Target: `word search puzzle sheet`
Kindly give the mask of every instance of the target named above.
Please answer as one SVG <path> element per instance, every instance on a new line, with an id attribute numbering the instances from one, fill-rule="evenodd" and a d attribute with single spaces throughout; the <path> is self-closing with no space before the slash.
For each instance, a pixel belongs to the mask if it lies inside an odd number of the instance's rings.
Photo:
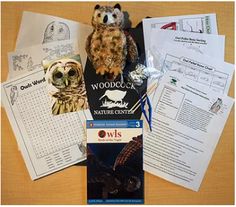
<path id="1" fill-rule="evenodd" d="M 33 71 L 2 84 L 3 102 L 18 143 L 20 149 L 31 177 L 34 180 L 82 161 L 86 159 L 86 153 L 85 120 L 91 118 L 88 110 L 55 116 L 51 114 L 50 99 L 46 86 L 46 82 L 44 76 L 44 71 L 40 69 L 40 70 Z"/>

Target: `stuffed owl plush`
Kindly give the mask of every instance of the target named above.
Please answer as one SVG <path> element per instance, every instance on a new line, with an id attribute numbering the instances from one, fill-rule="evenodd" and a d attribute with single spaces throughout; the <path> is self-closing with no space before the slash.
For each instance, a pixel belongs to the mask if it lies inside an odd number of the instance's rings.
<path id="1" fill-rule="evenodd" d="M 120 5 L 116 3 L 115 7 L 95 5 L 94 12 L 92 19 L 92 25 L 94 29 L 87 39 L 86 45 L 86 49 L 89 59 L 92 63 L 96 73 L 102 75 L 107 74 L 114 79 L 116 77 L 121 74 L 125 66 L 127 58 L 130 62 L 135 62 L 138 56 L 138 52 L 137 47 L 133 39 L 129 34 L 125 33 L 123 29 L 124 25 L 124 16 Z"/>
<path id="2" fill-rule="evenodd" d="M 86 91 L 84 82 L 82 65 L 77 61 L 73 59 L 68 58 L 65 58 L 54 61 L 45 67 L 45 62 L 43 67 L 47 69 L 46 70 L 45 78 L 49 86 L 50 95 L 51 95 L 53 99 L 52 108 L 52 113 L 55 115 L 64 113 L 68 112 L 72 112 L 88 108 L 88 104 Z"/>

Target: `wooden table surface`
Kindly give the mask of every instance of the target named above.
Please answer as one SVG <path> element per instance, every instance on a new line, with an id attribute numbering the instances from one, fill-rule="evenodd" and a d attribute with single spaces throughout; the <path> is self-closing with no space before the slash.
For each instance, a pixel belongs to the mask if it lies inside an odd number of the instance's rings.
<path id="1" fill-rule="evenodd" d="M 2 166 L 1 170 L 2 176 L 2 204 L 86 204 L 86 167 L 73 166 L 36 181 L 31 181 L 15 139 L 14 135 L 5 112 L 4 108 L 1 108 L 2 132 Z M 166 181 L 149 173 L 145 173 L 145 204 L 234 204 L 234 198 L 234 107 L 227 122 L 202 183 L 199 192 L 194 192 Z M 226 35 L 225 61 L 234 63 L 234 3 L 212 2 L 180 2 L 176 3 L 172 2 L 156 2 L 148 3 L 122 2 L 121 5 L 124 11 L 128 11 L 131 19 L 134 26 L 146 16 L 156 17 L 193 14 L 210 13 L 216 13 L 217 17 L 219 34 Z M 82 22 L 89 25 L 95 2 L 86 3 L 78 2 L 69 3 L 63 2 L 59 3 L 39 2 L 35 3 L 29 2 L 21 2 L 15 3 L 6 2 L 2 4 L 2 12 L 1 16 L 2 22 L 2 61 L 1 66 L 2 82 L 6 80 L 8 72 L 7 53 L 14 50 L 23 11 L 29 11 L 43 13 Z M 234 81 L 233 79 L 229 94 L 232 98 L 234 95 Z M 116 3 L 107 3 L 112 5 Z"/>

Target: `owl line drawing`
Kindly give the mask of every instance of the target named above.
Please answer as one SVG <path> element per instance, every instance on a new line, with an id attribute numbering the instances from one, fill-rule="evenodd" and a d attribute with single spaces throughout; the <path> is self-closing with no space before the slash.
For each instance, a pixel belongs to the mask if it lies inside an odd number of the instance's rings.
<path id="1" fill-rule="evenodd" d="M 46 68 L 46 72 L 45 76 L 47 83 L 50 87 L 50 94 L 52 98 L 52 114 L 56 115 L 69 112 L 73 112 L 89 108 L 88 107 L 88 103 L 87 96 L 83 74 L 83 71 L 81 63 L 73 59 L 68 58 L 64 58 L 51 62 L 48 67 L 43 67 Z"/>
<path id="2" fill-rule="evenodd" d="M 44 35 L 43 44 L 55 41 L 66 40 L 70 39 L 70 30 L 67 24 L 63 22 L 54 21 L 48 24 L 44 33 Z"/>
<path id="3" fill-rule="evenodd" d="M 13 70 L 16 71 L 24 71 L 22 70 L 32 71 L 39 68 L 42 68 L 41 64 L 35 64 L 32 57 L 28 55 L 16 55 L 12 57 L 13 65 Z"/>
<path id="4" fill-rule="evenodd" d="M 33 59 L 32 61 L 32 57 L 31 56 L 28 60 L 27 65 L 27 70 L 30 71 L 35 70 L 39 68 L 42 68 L 42 65 L 40 64 L 34 64 Z"/>
<path id="5" fill-rule="evenodd" d="M 218 98 L 213 104 L 210 109 L 210 111 L 216 114 L 217 114 L 218 111 L 222 108 L 223 102 L 221 98 Z"/>
<path id="6" fill-rule="evenodd" d="M 26 54 L 22 54 L 20 55 L 16 55 L 12 56 L 13 68 L 14 71 L 19 71 L 24 70 L 24 68 L 23 64 L 26 60 L 28 57 L 28 55 Z"/>
<path id="7" fill-rule="evenodd" d="M 10 90 L 10 101 L 13 106 L 18 97 L 18 91 L 17 86 L 12 86 Z"/>
<path id="8" fill-rule="evenodd" d="M 79 149 L 83 155 L 86 155 L 87 147 L 86 149 L 86 144 L 83 142 L 82 141 L 79 145 Z"/>
<path id="9" fill-rule="evenodd" d="M 74 54 L 74 50 L 72 44 L 67 44 L 65 45 L 56 45 L 55 47 L 51 48 L 46 48 L 48 47 L 43 48 L 43 51 L 48 54 L 46 55 L 48 56 L 44 57 L 44 60 L 54 60 L 66 55 L 66 56 L 70 56 L 70 55 Z"/>

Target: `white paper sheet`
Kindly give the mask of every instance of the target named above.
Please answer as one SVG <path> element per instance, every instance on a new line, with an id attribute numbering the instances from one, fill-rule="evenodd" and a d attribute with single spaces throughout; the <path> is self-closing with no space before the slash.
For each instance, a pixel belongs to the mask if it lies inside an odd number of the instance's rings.
<path id="1" fill-rule="evenodd" d="M 76 112 L 54 116 L 51 114 L 50 101 L 44 76 L 44 72 L 41 68 L 8 81 L 2 84 L 2 99 L 9 119 L 28 170 L 31 177 L 34 180 L 57 171 L 86 159 L 85 147 L 86 143 L 85 130 L 85 120 L 92 119 L 90 111 Z"/>
<path id="2" fill-rule="evenodd" d="M 210 88 L 204 87 L 196 81 L 189 79 L 188 81 L 181 75 L 169 70 L 162 79 L 155 96 L 155 100 L 153 106 L 153 115 L 152 120 L 153 132 L 145 132 L 144 141 L 144 170 L 167 180 L 195 191 L 198 191 L 204 175 L 213 153 L 222 132 L 233 103 L 233 99 L 223 94 L 213 92 Z"/>
<path id="3" fill-rule="evenodd" d="M 234 65 L 225 62 L 215 58 L 210 57 L 206 55 L 202 55 L 193 51 L 180 46 L 174 46 L 176 45 L 166 43 L 160 53 L 162 61 L 160 70 L 164 73 L 169 70 L 174 70 L 176 74 L 178 73 L 182 75 L 185 79 L 189 80 L 193 80 L 203 85 L 204 87 L 209 88 L 213 91 L 228 94 L 234 71 Z"/>
<path id="4" fill-rule="evenodd" d="M 144 41 L 145 45 L 149 45 L 149 36 L 153 30 L 158 29 L 164 28 L 166 29 L 177 30 L 187 32 L 203 33 L 212 34 L 218 34 L 217 27 L 216 14 L 197 14 L 195 15 L 173 16 L 167 17 L 147 18 L 142 20 L 143 24 Z"/>
<path id="5" fill-rule="evenodd" d="M 47 60 L 50 61 L 55 60 L 61 57 L 74 55 L 75 54 L 79 54 L 78 41 L 76 40 L 66 40 L 62 41 L 58 41 L 44 44 L 35 45 L 30 47 L 17 50 L 14 52 L 8 53 L 9 69 L 9 73 L 8 78 L 10 79 L 16 77 L 20 75 L 40 68 L 42 69 L 43 68 L 42 63 L 43 60 Z M 83 57 L 83 62 L 86 62 L 86 56 Z"/>
<path id="6" fill-rule="evenodd" d="M 178 31 L 170 30 L 156 29 L 158 30 L 152 30 L 151 34 L 149 36 L 150 41 L 150 45 L 145 45 L 145 49 L 147 56 L 147 66 L 152 67 L 151 63 L 148 60 L 148 54 L 152 55 L 153 54 L 157 53 L 158 51 L 162 49 L 166 42 L 177 46 L 183 46 L 188 49 L 199 53 L 203 55 L 206 55 L 217 58 L 223 61 L 224 61 L 225 40 L 225 36 L 221 35 L 203 34 Z"/>
<path id="7" fill-rule="evenodd" d="M 91 34 L 92 30 L 91 26 L 58 17 L 42 14 L 30 12 L 24 12 L 23 14 L 20 28 L 16 44 L 16 49 L 20 49 L 34 45 L 42 44 L 47 43 L 54 41 L 77 39 L 79 46 L 80 54 L 82 58 L 86 56 L 85 46 L 87 37 Z M 82 64 L 85 65 L 85 61 L 82 61 Z"/>

